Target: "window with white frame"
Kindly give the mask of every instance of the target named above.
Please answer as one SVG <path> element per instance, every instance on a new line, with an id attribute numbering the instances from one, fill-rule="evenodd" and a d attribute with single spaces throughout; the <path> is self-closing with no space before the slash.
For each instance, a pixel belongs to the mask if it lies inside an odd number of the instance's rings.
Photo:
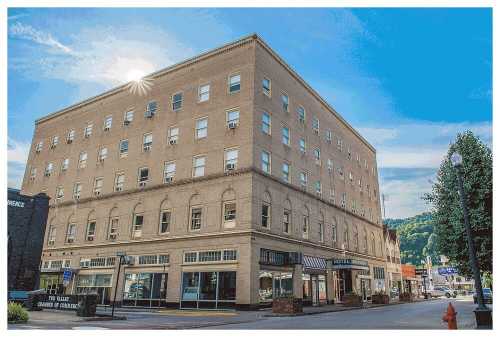
<path id="1" fill-rule="evenodd" d="M 302 237 L 306 239 L 308 238 L 309 230 L 309 216 L 307 213 L 303 213 L 305 214 L 302 214 Z"/>
<path id="2" fill-rule="evenodd" d="M 337 138 L 337 148 L 341 153 L 343 150 L 343 140 L 341 138 Z"/>
<path id="3" fill-rule="evenodd" d="M 313 132 L 316 132 L 314 133 L 319 134 L 319 130 L 320 124 L 319 119 L 317 117 L 313 117 L 312 124 Z"/>
<path id="4" fill-rule="evenodd" d="M 45 176 L 50 176 L 53 172 L 53 167 L 54 167 L 53 163 L 49 162 L 46 167 L 45 172 Z"/>
<path id="5" fill-rule="evenodd" d="M 171 127 L 169 130 L 169 143 L 170 145 L 174 145 L 178 143 L 179 139 L 179 128 L 177 127 Z"/>
<path id="6" fill-rule="evenodd" d="M 193 230 L 197 230 L 201 229 L 202 219 L 202 208 L 200 207 L 193 207 L 191 210 L 191 214 L 190 229 Z"/>
<path id="7" fill-rule="evenodd" d="M 297 109 L 298 119 L 300 123 L 305 123 L 305 109 L 301 106 L 300 105 Z"/>
<path id="8" fill-rule="evenodd" d="M 269 228 L 270 226 L 271 206 L 269 203 L 265 202 L 263 202 L 261 206 L 261 226 L 265 228 Z"/>
<path id="9" fill-rule="evenodd" d="M 75 241 L 76 235 L 76 224 L 74 223 L 69 223 L 67 229 L 66 238 L 65 242 L 68 243 L 72 243 Z"/>
<path id="10" fill-rule="evenodd" d="M 142 214 L 134 214 L 133 223 L 133 225 L 132 230 L 133 228 L 132 237 L 134 238 L 138 238 L 142 236 L 142 231 L 144 219 L 144 215 Z"/>
<path id="11" fill-rule="evenodd" d="M 210 96 L 210 84 L 206 84 L 204 85 L 200 85 L 198 91 L 198 98 L 199 102 L 204 102 L 209 100 Z"/>
<path id="12" fill-rule="evenodd" d="M 84 136 L 85 138 L 89 138 L 92 134 L 93 126 L 93 124 L 88 124 L 84 129 Z"/>
<path id="13" fill-rule="evenodd" d="M 51 142 L 51 148 L 54 149 L 56 148 L 59 142 L 59 138 L 56 134 L 56 136 L 53 136 Z"/>
<path id="14" fill-rule="evenodd" d="M 333 185 L 330 189 L 330 201 L 334 203 L 335 203 L 335 188 Z"/>
<path id="15" fill-rule="evenodd" d="M 325 134 L 326 136 L 325 137 L 327 142 L 331 144 L 332 142 L 332 131 L 328 129 L 327 131 L 326 129 L 326 134 Z"/>
<path id="16" fill-rule="evenodd" d="M 271 135 L 271 117 L 269 113 L 265 112 L 263 112 L 262 115 L 262 128 L 261 126 L 262 132 L 263 132 L 268 135 Z"/>
<path id="17" fill-rule="evenodd" d="M 94 195 L 100 195 L 102 193 L 103 185 L 103 177 L 96 177 L 94 183 L 94 191 L 93 189 Z"/>
<path id="18" fill-rule="evenodd" d="M 346 192 L 343 192 L 341 196 L 341 207 L 344 208 L 345 208 L 346 204 Z"/>
<path id="19" fill-rule="evenodd" d="M 72 129 L 68 131 L 66 139 L 66 142 L 69 144 L 73 142 L 75 138 L 75 131 L 76 130 Z"/>
<path id="20" fill-rule="evenodd" d="M 204 118 L 203 118 L 196 120 L 195 133 L 195 139 L 199 139 L 206 138 L 208 133 L 208 118 L 206 117 Z"/>
<path id="21" fill-rule="evenodd" d="M 124 140 L 120 140 L 119 149 L 120 158 L 121 157 L 126 157 L 128 154 L 129 144 L 129 140 L 127 139 L 122 139 Z"/>
<path id="22" fill-rule="evenodd" d="M 56 199 L 58 200 L 62 200 L 64 197 L 64 188 L 62 186 L 58 186 L 56 189 Z"/>
<path id="23" fill-rule="evenodd" d="M 196 177 L 200 177 L 204 176 L 205 171 L 205 167 L 206 157 L 204 156 L 197 156 L 193 158 L 193 169 L 192 176 L 196 178 Z"/>
<path id="24" fill-rule="evenodd" d="M 319 242 L 321 242 L 321 244 L 324 240 L 324 226 L 323 222 L 319 221 L 321 222 L 318 222 L 318 232 Z"/>
<path id="25" fill-rule="evenodd" d="M 334 218 L 334 223 L 332 225 L 332 239 L 333 243 L 336 243 L 337 241 L 337 227 L 335 219 Z"/>
<path id="26" fill-rule="evenodd" d="M 224 151 L 224 169 L 227 173 L 227 171 L 231 171 L 237 169 L 238 157 L 238 149 L 228 149 Z"/>
<path id="27" fill-rule="evenodd" d="M 340 177 L 341 180 L 344 180 L 344 175 L 343 168 L 344 167 L 340 166 L 338 168 L 338 173 Z"/>
<path id="28" fill-rule="evenodd" d="M 69 158 L 65 158 L 62 163 L 61 166 L 61 171 L 65 171 L 69 168 L 69 164 L 70 160 Z"/>
<path id="29" fill-rule="evenodd" d="M 286 162 L 283 162 L 282 167 L 282 179 L 286 182 L 290 183 L 290 164 Z"/>
<path id="30" fill-rule="evenodd" d="M 349 179 L 352 184 L 353 182 L 353 178 L 354 180 L 352 172 L 349 172 Z"/>
<path id="31" fill-rule="evenodd" d="M 40 153 L 42 151 L 43 147 L 43 141 L 41 141 L 37 143 L 35 149 L 36 153 Z"/>
<path id="32" fill-rule="evenodd" d="M 108 239 L 110 240 L 114 240 L 117 238 L 118 234 L 119 218 L 117 217 L 115 217 L 110 219 L 109 229 L 108 234 Z"/>
<path id="33" fill-rule="evenodd" d="M 270 97 L 271 97 L 271 80 L 267 78 L 264 78 L 262 81 L 262 87 L 263 93 Z"/>
<path id="34" fill-rule="evenodd" d="M 82 184 L 80 183 L 75 183 L 73 189 L 73 198 L 75 199 L 79 199 L 81 195 L 82 189 Z"/>
<path id="35" fill-rule="evenodd" d="M 300 172 L 299 174 L 299 178 L 300 184 L 302 187 L 306 187 L 307 185 L 308 176 L 306 172 Z"/>
<path id="36" fill-rule="evenodd" d="M 334 167 L 333 162 L 334 161 L 330 158 L 328 158 L 327 161 L 327 165 L 328 171 L 332 172 Z"/>
<path id="37" fill-rule="evenodd" d="M 228 84 L 229 88 L 228 89 L 230 94 L 235 93 L 240 91 L 241 85 L 240 80 L 241 82 L 241 78 L 240 74 L 235 74 L 230 76 L 229 77 Z"/>
<path id="38" fill-rule="evenodd" d="M 151 117 L 155 115 L 157 111 L 158 105 L 156 101 L 151 101 L 147 103 L 145 114 L 145 117 Z"/>
<path id="39" fill-rule="evenodd" d="M 266 151 L 262 151 L 261 154 L 261 168 L 264 172 L 269 173 L 271 173 L 271 158 L 270 153 Z"/>
<path id="40" fill-rule="evenodd" d="M 123 173 L 117 173 L 115 177 L 115 184 L 114 188 L 115 192 L 123 191 L 125 179 L 125 174 Z"/>
<path id="41" fill-rule="evenodd" d="M 290 146 L 290 129 L 287 127 L 282 127 L 282 143 L 285 145 Z"/>
<path id="42" fill-rule="evenodd" d="M 322 187 L 321 180 L 320 182 L 319 180 L 315 182 L 315 190 L 317 195 L 321 195 L 322 191 Z"/>
<path id="43" fill-rule="evenodd" d="M 281 96 L 282 107 L 285 112 L 288 112 L 289 110 L 289 96 L 284 93 L 282 93 Z"/>
<path id="44" fill-rule="evenodd" d="M 176 170 L 176 163 L 173 161 L 169 161 L 171 162 L 166 162 L 164 166 L 164 183 L 169 183 L 173 182 L 175 176 Z"/>
<path id="45" fill-rule="evenodd" d="M 352 154 L 351 155 L 351 150 L 350 146 L 348 146 L 347 151 L 347 159 L 350 160 L 351 160 Z"/>
<path id="46" fill-rule="evenodd" d="M 96 221 L 94 220 L 92 220 L 88 222 L 87 226 L 86 237 L 86 241 L 93 241 L 95 240 L 96 230 Z"/>
<path id="47" fill-rule="evenodd" d="M 286 233 L 290 233 L 291 217 L 291 210 L 285 208 L 283 212 L 283 232 Z"/>
<path id="48" fill-rule="evenodd" d="M 171 215 L 171 211 L 169 210 L 162 210 L 160 213 L 160 233 L 165 234 L 163 233 L 167 233 L 170 231 Z"/>
<path id="49" fill-rule="evenodd" d="M 227 124 L 228 128 L 232 129 L 239 125 L 239 109 L 231 109 L 233 110 L 228 110 L 226 114 L 227 114 L 226 118 L 227 120 Z"/>
<path id="50" fill-rule="evenodd" d="M 153 140 L 153 135 L 152 133 L 148 133 L 143 135 L 143 152 L 150 152 L 152 148 Z"/>
<path id="51" fill-rule="evenodd" d="M 98 159 L 101 163 L 102 162 L 107 158 L 108 153 L 108 149 L 106 147 L 102 147 L 99 151 L 98 155 Z"/>
<path id="52" fill-rule="evenodd" d="M 53 246 L 55 244 L 56 234 L 56 227 L 52 225 L 49 228 L 47 238 L 47 242 L 49 246 Z"/>
<path id="53" fill-rule="evenodd" d="M 315 148 L 313 152 L 315 160 L 315 164 L 317 165 L 321 165 L 321 153 L 319 148 Z"/>
<path id="54" fill-rule="evenodd" d="M 299 149 L 302 154 L 305 154 L 306 152 L 306 142 L 304 138 L 300 138 L 299 141 Z"/>
<path id="55" fill-rule="evenodd" d="M 138 177 L 138 182 L 141 183 L 147 182 L 149 179 L 149 168 L 147 167 L 141 167 L 143 168 L 139 168 Z"/>
<path id="56" fill-rule="evenodd" d="M 32 167 L 30 171 L 30 180 L 33 180 L 31 181 L 35 180 L 37 171 L 38 170 L 34 167 Z"/>
<path id="57" fill-rule="evenodd" d="M 132 123 L 134 116 L 134 111 L 132 110 L 128 110 L 130 111 L 126 111 L 124 115 L 124 125 L 128 125 Z"/>
<path id="58" fill-rule="evenodd" d="M 196 252 L 186 252 L 184 255 L 184 262 L 187 263 L 192 263 L 197 262 L 198 258 L 198 253 Z"/>
<path id="59" fill-rule="evenodd" d="M 181 92 L 179 92 L 172 95 L 172 110 L 176 111 L 181 109 L 182 108 L 183 100 L 183 93 Z"/>
<path id="60" fill-rule="evenodd" d="M 78 167 L 81 168 L 85 168 L 87 165 L 87 152 L 81 152 L 79 156 L 79 160 Z"/>
<path id="61" fill-rule="evenodd" d="M 104 121 L 104 127 L 103 125 L 104 131 L 109 131 L 111 129 L 112 123 L 112 116 L 107 116 Z"/>
<path id="62" fill-rule="evenodd" d="M 231 223 L 235 221 L 236 217 L 236 203 L 233 201 L 229 202 L 225 202 L 223 205 L 224 215 L 224 222 L 227 223 Z"/>

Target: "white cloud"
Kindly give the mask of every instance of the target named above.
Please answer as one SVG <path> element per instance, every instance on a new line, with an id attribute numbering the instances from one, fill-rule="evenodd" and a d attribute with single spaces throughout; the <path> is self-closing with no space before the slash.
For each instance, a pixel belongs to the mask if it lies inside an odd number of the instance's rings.
<path id="1" fill-rule="evenodd" d="M 63 44 L 54 38 L 51 34 L 40 31 L 32 27 L 33 26 L 23 24 L 18 21 L 10 26 L 9 33 L 13 36 L 32 41 L 45 46 L 49 47 L 54 50 L 69 54 L 72 54 L 73 52 L 71 48 Z"/>
<path id="2" fill-rule="evenodd" d="M 24 174 L 25 166 L 28 158 L 30 147 L 30 143 L 28 142 L 17 141 L 9 137 L 7 147 L 8 176 L 8 187 L 20 188 Z"/>

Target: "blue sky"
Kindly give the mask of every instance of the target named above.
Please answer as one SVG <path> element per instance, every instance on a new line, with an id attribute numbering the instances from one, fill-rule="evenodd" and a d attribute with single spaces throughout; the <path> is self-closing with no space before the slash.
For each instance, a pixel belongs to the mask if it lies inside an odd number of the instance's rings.
<path id="1" fill-rule="evenodd" d="M 429 208 L 420 197 L 429 190 L 436 171 L 448 145 L 459 131 L 471 129 L 491 146 L 492 132 L 492 13 L 490 9 L 160 9 L 10 9 L 8 13 L 8 184 L 13 187 L 20 186 L 34 126 L 35 119 L 125 82 L 127 70 L 137 68 L 151 72 L 249 34 L 256 32 L 275 50 L 340 113 L 376 147 L 382 192 L 387 195 L 386 217 L 410 217 Z"/>

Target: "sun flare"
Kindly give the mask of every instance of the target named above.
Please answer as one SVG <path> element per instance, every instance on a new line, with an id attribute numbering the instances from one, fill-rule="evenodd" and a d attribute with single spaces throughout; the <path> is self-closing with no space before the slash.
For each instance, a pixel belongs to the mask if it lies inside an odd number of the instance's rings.
<path id="1" fill-rule="evenodd" d="M 132 69 L 128 71 L 126 77 L 128 82 L 133 82 L 131 81 L 137 82 L 141 81 L 145 75 L 146 75 L 144 71 L 137 69 Z"/>

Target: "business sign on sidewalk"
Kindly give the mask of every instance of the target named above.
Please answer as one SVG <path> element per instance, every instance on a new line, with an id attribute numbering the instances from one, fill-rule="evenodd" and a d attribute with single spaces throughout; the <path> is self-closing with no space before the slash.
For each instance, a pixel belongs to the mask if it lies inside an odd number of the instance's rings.
<path id="1" fill-rule="evenodd" d="M 438 274 L 441 275 L 451 275 L 458 274 L 458 270 L 454 267 L 438 267 Z"/>

